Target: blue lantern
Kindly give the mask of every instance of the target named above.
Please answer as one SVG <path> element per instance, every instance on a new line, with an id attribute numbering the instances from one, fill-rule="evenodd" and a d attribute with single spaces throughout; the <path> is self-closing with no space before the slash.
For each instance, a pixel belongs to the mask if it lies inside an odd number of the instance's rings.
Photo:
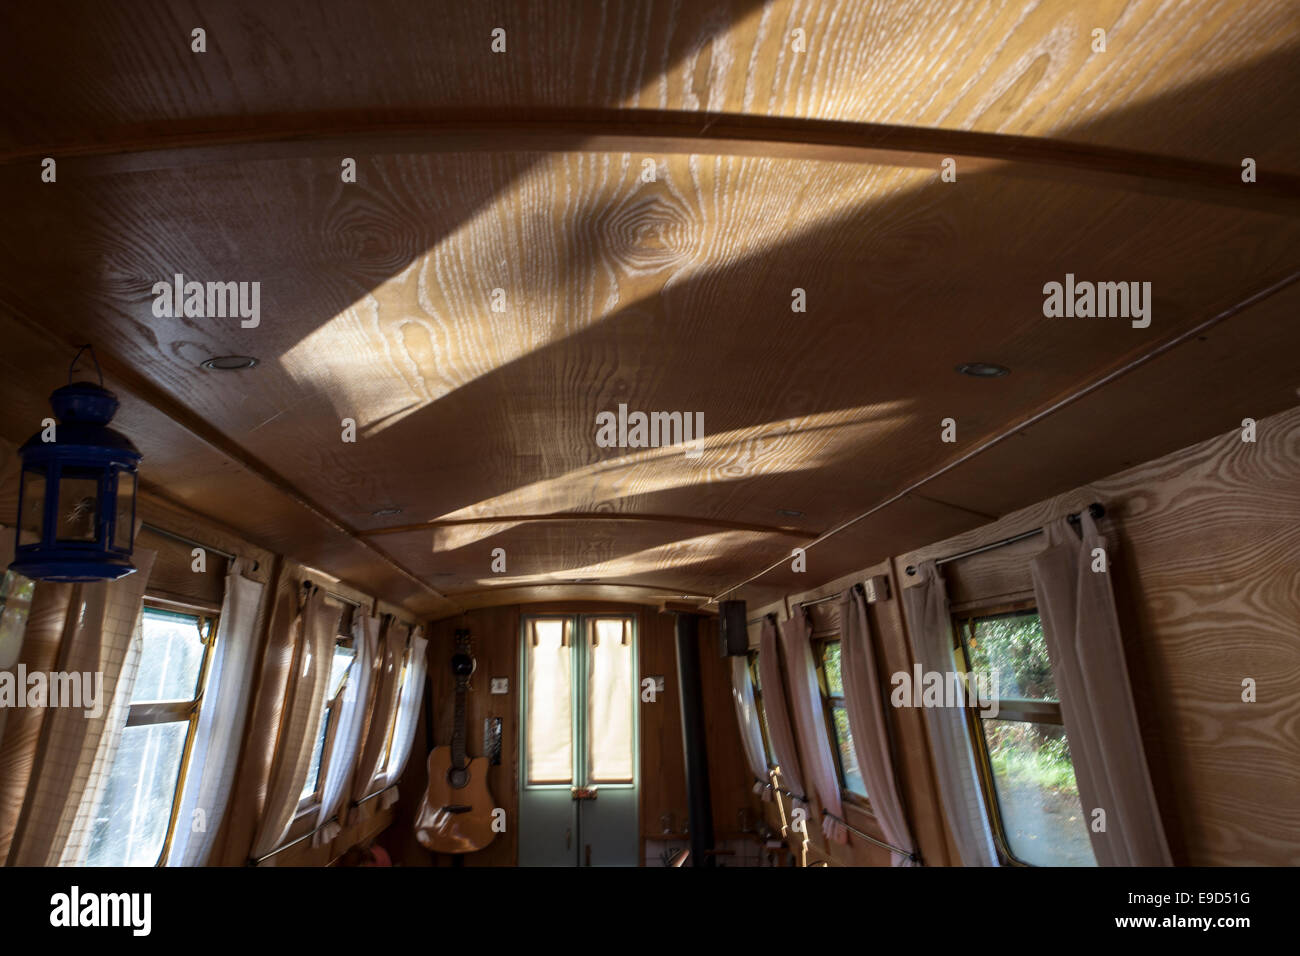
<path id="1" fill-rule="evenodd" d="M 107 426 L 120 406 L 115 394 L 103 388 L 102 371 L 99 386 L 88 382 L 70 382 L 80 355 L 89 349 L 98 373 L 99 367 L 89 346 L 83 346 L 69 368 L 70 383 L 51 393 L 50 403 L 59 422 L 32 436 L 19 450 L 22 463 L 15 559 L 8 569 L 32 579 L 72 582 L 116 579 L 136 571 L 132 563 L 137 471 L 142 456 L 129 439 Z"/>

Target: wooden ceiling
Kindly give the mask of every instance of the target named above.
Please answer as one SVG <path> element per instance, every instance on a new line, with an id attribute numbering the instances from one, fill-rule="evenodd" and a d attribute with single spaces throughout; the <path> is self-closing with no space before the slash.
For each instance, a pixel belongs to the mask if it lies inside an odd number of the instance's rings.
<path id="1" fill-rule="evenodd" d="M 932 2 L 905 3 L 248 3 L 31 5 L 3 11 L 0 263 L 0 436 L 14 443 L 34 431 L 77 343 L 92 341 L 125 404 L 118 423 L 145 451 L 144 478 L 174 500 L 394 602 L 437 616 L 484 604 L 574 596 L 654 601 L 729 593 L 760 601 L 802 589 L 1296 403 L 1300 338 L 1300 9 L 1292 2 Z M 621 403 L 644 410 L 704 412 L 705 453 L 598 448 L 594 416 Z M 236 319 L 155 317 L 151 286 L 179 272 L 191 280 L 261 282 L 261 325 L 244 330 Z M 1079 279 L 1152 282 L 1152 323 L 1043 317 L 1043 283 Z M 201 360 L 226 353 L 257 356 L 259 367 L 238 373 L 203 371 Z M 953 372 L 970 360 L 1010 366 L 1007 378 L 978 381 Z M 781 559 L 815 540 L 802 575 Z M 1258 183 L 1241 183 L 1242 157 L 1258 162 Z M 940 182 L 939 162 L 957 158 L 957 182 Z M 58 160 L 57 183 L 40 181 L 42 158 Z M 941 419 L 957 420 L 957 443 L 940 442 Z M 358 442 L 341 442 L 341 419 L 357 420 Z M 357 183 L 340 181 L 343 158 L 357 159 Z M 206 29 L 207 53 L 190 52 L 193 28 Z M 494 27 L 506 29 L 506 53 L 490 52 Z M 792 289 L 806 290 L 807 312 L 792 312 Z M 505 549 L 506 572 L 492 572 L 492 549 Z M 1096 27 L 1107 30 L 1105 54 L 1091 50 Z"/>

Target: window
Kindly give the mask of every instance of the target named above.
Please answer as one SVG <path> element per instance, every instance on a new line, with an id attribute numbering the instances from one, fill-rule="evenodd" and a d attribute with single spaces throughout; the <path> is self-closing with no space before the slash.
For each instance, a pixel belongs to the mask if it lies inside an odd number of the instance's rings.
<path id="1" fill-rule="evenodd" d="M 750 650 L 747 654 L 747 663 L 757 715 L 758 715 L 765 758 L 769 767 L 775 764 L 771 747 L 762 696 L 760 672 L 758 661 L 758 651 Z"/>
<path id="2" fill-rule="evenodd" d="M 527 707 L 525 725 L 526 767 L 528 785 L 569 784 L 574 780 L 573 714 L 572 699 L 573 694 L 571 621 L 559 619 L 535 619 L 528 622 L 530 639 L 526 646 Z"/>
<path id="3" fill-rule="evenodd" d="M 343 695 L 355 656 L 355 649 L 348 645 L 351 641 L 340 636 L 336 642 L 327 691 L 324 715 L 312 755 L 306 780 L 300 798 L 300 810 L 318 803 L 325 776 L 324 769 L 327 764 L 327 754 L 343 699 Z"/>
<path id="4" fill-rule="evenodd" d="M 972 700 L 969 712 L 980 774 L 999 852 L 1008 862 L 1035 865 L 1095 866 L 1086 817 L 1082 808 L 1041 621 L 1035 609 L 1023 607 L 955 619 L 957 665 L 974 678 L 986 701 Z"/>
<path id="5" fill-rule="evenodd" d="M 142 613 L 142 649 L 126 722 L 93 826 L 86 863 L 91 866 L 157 866 L 171 841 L 181 788 L 216 632 L 217 616 L 209 612 L 146 600 Z"/>
<path id="6" fill-rule="evenodd" d="M 827 723 L 831 736 L 841 788 L 849 794 L 865 799 L 868 794 L 859 769 L 846 710 L 841 669 L 841 642 L 837 639 L 819 641 L 814 644 L 814 652 L 817 660 L 819 681 Z"/>

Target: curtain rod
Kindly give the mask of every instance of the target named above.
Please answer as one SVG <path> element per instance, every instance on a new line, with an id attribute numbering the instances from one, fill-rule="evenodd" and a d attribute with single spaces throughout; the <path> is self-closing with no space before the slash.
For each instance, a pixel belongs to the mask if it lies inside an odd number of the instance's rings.
<path id="1" fill-rule="evenodd" d="M 903 849 L 882 841 L 858 829 L 847 821 L 823 808 L 821 812 L 825 816 L 835 820 L 859 837 L 873 844 L 901 855 L 916 863 L 921 864 L 920 856 L 914 851 Z M 766 788 L 793 799 L 804 803 L 808 803 L 808 798 L 804 795 L 795 794 L 787 789 L 779 786 L 774 786 L 771 782 L 754 777 L 755 782 Z"/>
<path id="2" fill-rule="evenodd" d="M 229 560 L 234 560 L 236 555 L 232 553 L 148 523 L 142 523 L 141 528 L 157 535 L 171 539 L 181 543 L 197 547 L 221 556 Z"/>
<path id="3" fill-rule="evenodd" d="M 353 808 L 357 808 L 390 789 L 391 789 L 388 785 L 379 790 L 359 800 L 355 800 L 350 803 Z"/>
<path id="4" fill-rule="evenodd" d="M 805 608 L 837 600 L 842 597 L 842 592 L 839 592 L 814 600 L 799 602 L 800 608 Z"/>
<path id="5" fill-rule="evenodd" d="M 923 865 L 919 855 L 914 851 L 904 850 L 886 842 L 880 840 L 866 833 L 855 827 L 847 821 L 823 808 L 823 815 L 838 822 L 848 830 L 857 836 L 877 846 L 899 854 L 907 858 L 912 862 L 919 865 Z"/>
<path id="6" fill-rule="evenodd" d="M 336 815 L 325 822 L 292 841 L 283 845 L 260 857 L 250 859 L 247 865 L 255 867 L 290 848 L 309 839 L 329 824 L 338 822 L 338 816 Z"/>
<path id="7" fill-rule="evenodd" d="M 360 609 L 364 606 L 357 601 L 343 596 L 320 586 L 309 580 L 304 580 L 302 585 L 304 589 L 315 586 L 329 597 L 333 598 L 356 609 Z"/>
<path id="8" fill-rule="evenodd" d="M 1044 529 L 1040 527 L 987 544 L 938 559 L 935 563 L 939 566 L 987 551 L 1000 548 L 1043 533 Z M 1106 512 L 1102 504 L 1095 502 L 1088 506 L 1088 510 L 1094 519 L 1100 519 L 1105 516 Z M 1078 524 L 1080 520 L 1080 513 L 1072 513 L 1067 516 L 1067 520 L 1072 524 Z M 914 576 L 917 572 L 917 568 L 910 564 L 906 569 L 907 576 Z"/>
<path id="9" fill-rule="evenodd" d="M 752 619 L 746 621 L 746 627 L 754 624 L 763 622 L 765 620 L 771 619 L 775 622 L 777 616 L 776 612 L 768 612 L 768 613 L 758 618 Z"/>

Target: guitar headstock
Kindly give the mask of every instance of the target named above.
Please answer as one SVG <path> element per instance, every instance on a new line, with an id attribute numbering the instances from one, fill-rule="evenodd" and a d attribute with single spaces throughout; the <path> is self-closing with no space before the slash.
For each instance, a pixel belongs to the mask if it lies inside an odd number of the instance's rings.
<path id="1" fill-rule="evenodd" d="M 453 655 L 451 660 L 453 674 L 458 678 L 458 682 L 467 681 L 476 669 L 476 662 L 472 655 L 472 644 L 470 632 L 466 629 L 458 629 L 455 633 L 455 641 L 456 651 Z"/>

